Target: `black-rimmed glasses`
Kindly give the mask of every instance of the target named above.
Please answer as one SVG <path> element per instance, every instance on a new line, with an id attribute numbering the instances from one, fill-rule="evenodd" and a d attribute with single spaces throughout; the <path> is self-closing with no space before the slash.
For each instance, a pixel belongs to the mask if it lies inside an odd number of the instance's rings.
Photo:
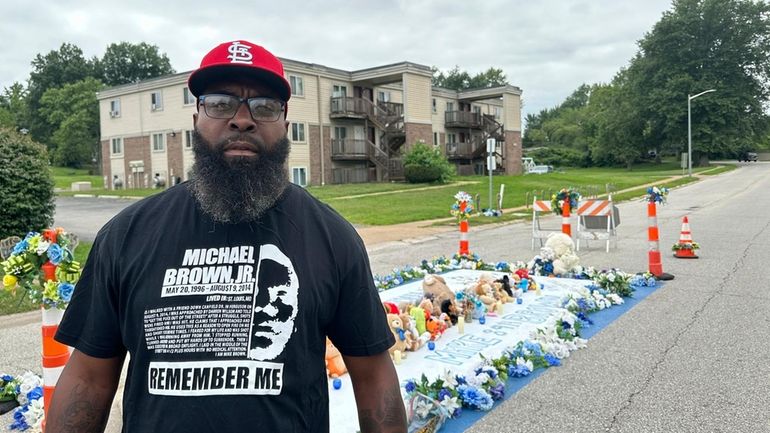
<path id="1" fill-rule="evenodd" d="M 199 104 L 203 106 L 205 112 L 208 117 L 219 119 L 230 119 L 234 117 L 240 107 L 241 104 L 246 103 L 252 116 L 255 121 L 266 122 L 273 122 L 277 120 L 284 111 L 285 103 L 279 100 L 265 97 L 243 98 L 231 95 L 219 94 L 208 94 L 199 96 Z"/>

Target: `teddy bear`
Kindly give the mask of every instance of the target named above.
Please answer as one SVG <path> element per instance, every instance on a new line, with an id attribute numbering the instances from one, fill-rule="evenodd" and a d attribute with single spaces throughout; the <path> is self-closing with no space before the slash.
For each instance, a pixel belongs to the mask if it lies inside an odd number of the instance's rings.
<path id="1" fill-rule="evenodd" d="M 452 305 L 453 303 L 453 308 L 459 315 L 460 309 L 456 302 L 456 294 L 448 287 L 444 278 L 438 275 L 428 274 L 423 278 L 423 292 L 425 297 L 431 300 L 435 309 L 436 310 L 431 313 L 436 316 L 439 316 L 441 312 L 441 306 L 444 301 L 449 300 Z M 456 323 L 456 316 L 454 320 Z"/>
<path id="2" fill-rule="evenodd" d="M 395 314 L 387 314 L 388 325 L 395 339 L 395 343 L 388 350 L 392 357 L 396 350 L 400 351 L 403 357 L 405 357 L 405 351 L 407 347 L 407 332 L 399 315 Z"/>
<path id="3" fill-rule="evenodd" d="M 427 329 L 430 334 L 430 340 L 435 341 L 442 336 L 446 329 L 446 325 L 445 322 L 437 317 L 431 316 L 431 318 L 427 321 L 426 326 Z"/>
<path id="4" fill-rule="evenodd" d="M 473 287 L 473 291 L 477 299 L 481 301 L 485 307 L 487 313 L 494 313 L 498 308 L 497 300 L 494 296 L 494 293 L 492 285 L 489 281 L 482 276 L 477 283 Z"/>
<path id="5" fill-rule="evenodd" d="M 513 293 L 508 275 L 505 275 L 501 278 L 493 281 L 492 286 L 494 290 L 494 295 L 500 302 L 505 303 L 513 302 L 514 298 Z"/>
<path id="6" fill-rule="evenodd" d="M 548 237 L 544 246 L 553 250 L 553 273 L 556 275 L 563 275 L 571 272 L 575 267 L 579 265 L 579 258 L 575 253 L 575 246 L 571 237 L 563 233 L 551 233 Z"/>
<path id="7" fill-rule="evenodd" d="M 403 327 L 407 332 L 407 346 L 406 350 L 415 351 L 422 347 L 430 338 L 430 335 L 427 331 L 422 334 L 419 333 L 410 315 L 406 313 L 402 313 L 398 316 L 401 318 Z"/>
<path id="8" fill-rule="evenodd" d="M 328 377 L 337 378 L 347 373 L 347 370 L 340 352 L 332 343 L 328 337 L 326 340 L 326 349 L 325 360 Z"/>

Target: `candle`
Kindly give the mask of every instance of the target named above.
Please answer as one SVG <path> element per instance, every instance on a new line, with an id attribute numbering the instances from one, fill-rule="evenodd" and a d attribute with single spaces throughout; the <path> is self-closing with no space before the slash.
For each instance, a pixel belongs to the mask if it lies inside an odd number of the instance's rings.
<path id="1" fill-rule="evenodd" d="M 435 342 L 433 341 L 428 341 L 428 349 L 432 351 L 435 349 Z"/>
<path id="2" fill-rule="evenodd" d="M 523 303 L 523 299 L 520 297 L 518 298 L 517 299 L 517 304 L 521 304 Z"/>
<path id="3" fill-rule="evenodd" d="M 395 350 L 393 354 L 394 362 L 397 366 L 398 365 L 401 363 L 402 356 L 401 351 L 397 350 Z"/>
<path id="4" fill-rule="evenodd" d="M 525 292 L 527 292 L 529 284 L 528 279 L 522 279 L 520 283 L 520 288 Z"/>
<path id="5" fill-rule="evenodd" d="M 458 323 L 457 321 L 458 330 L 459 334 L 464 334 L 465 317 L 461 316 L 459 317 L 458 318 Z"/>
<path id="6" fill-rule="evenodd" d="M 537 296 L 541 296 L 542 295 L 541 290 L 541 288 L 539 284 L 535 283 L 535 292 Z"/>
<path id="7" fill-rule="evenodd" d="M 337 390 L 341 389 L 342 383 L 341 379 L 337 378 L 336 377 L 333 381 L 333 387 L 336 391 Z"/>
<path id="8" fill-rule="evenodd" d="M 484 323 L 485 325 L 486 320 L 485 316 L 481 316 L 480 318 L 479 316 L 479 323 L 483 325 Z"/>

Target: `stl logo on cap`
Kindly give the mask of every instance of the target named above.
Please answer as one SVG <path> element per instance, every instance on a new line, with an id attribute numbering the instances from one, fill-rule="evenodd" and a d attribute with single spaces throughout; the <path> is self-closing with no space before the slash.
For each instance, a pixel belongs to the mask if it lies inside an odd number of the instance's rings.
<path id="1" fill-rule="evenodd" d="M 247 45 L 241 44 L 241 41 L 234 41 L 228 48 L 228 52 L 231 54 L 226 57 L 231 60 L 231 63 L 239 63 L 252 64 L 253 56 L 250 51 L 252 47 Z"/>

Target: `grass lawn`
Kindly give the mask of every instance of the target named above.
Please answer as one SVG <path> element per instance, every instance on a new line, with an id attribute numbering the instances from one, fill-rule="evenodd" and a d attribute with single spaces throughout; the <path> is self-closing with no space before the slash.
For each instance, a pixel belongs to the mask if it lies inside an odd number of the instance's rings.
<path id="1" fill-rule="evenodd" d="M 354 224 L 375 225 L 387 225 L 415 221 L 449 217 L 449 209 L 458 190 L 464 190 L 474 196 L 480 193 L 480 203 L 476 207 L 487 208 L 489 201 L 488 176 L 469 176 L 460 179 L 477 183 L 460 186 L 452 185 L 426 190 L 409 190 L 387 194 L 359 197 L 349 200 L 342 199 L 347 192 L 338 190 L 339 186 L 333 185 L 309 189 L 314 195 L 320 190 L 324 191 L 323 200 Z M 681 169 L 674 163 L 657 165 L 643 164 L 631 171 L 611 168 L 568 169 L 563 172 L 538 175 L 512 176 L 493 176 L 493 193 L 498 194 L 501 184 L 505 184 L 503 208 L 523 206 L 531 201 L 533 193 L 546 197 L 564 187 L 574 187 L 586 195 L 593 193 L 604 193 L 609 183 L 610 191 L 621 190 L 644 184 L 653 183 L 681 174 Z M 693 170 L 697 172 L 710 169 L 705 167 Z M 499 222 L 500 218 L 489 218 L 494 222 Z"/>
<path id="2" fill-rule="evenodd" d="M 12 294 L 1 287 L 4 292 L 0 296 L 0 316 L 34 310 L 39 308 L 39 305 L 33 304 L 25 294 L 23 288 L 17 288 L 16 293 Z M 90 251 L 92 246 L 92 242 L 81 242 L 74 252 L 75 260 L 81 263 L 81 266 L 83 266 Z M 3 274 L 0 274 L 1 279 Z"/>
<path id="3" fill-rule="evenodd" d="M 104 188 L 103 177 L 99 175 L 89 175 L 87 169 L 76 169 L 65 167 L 49 167 L 53 176 L 55 184 L 55 188 L 70 189 L 73 182 L 87 181 L 91 182 L 92 188 L 96 188 L 100 189 Z"/>

